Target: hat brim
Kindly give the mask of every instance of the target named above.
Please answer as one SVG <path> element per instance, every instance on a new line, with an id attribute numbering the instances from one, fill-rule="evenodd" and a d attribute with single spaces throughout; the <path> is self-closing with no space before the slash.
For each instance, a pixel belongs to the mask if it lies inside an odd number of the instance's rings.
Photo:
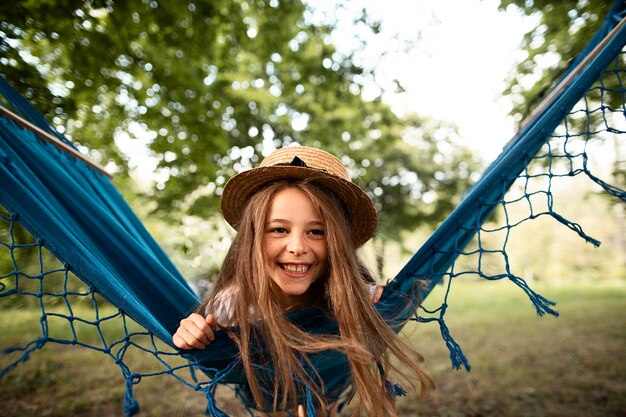
<path id="1" fill-rule="evenodd" d="M 372 237 L 376 229 L 377 221 L 377 214 L 371 200 L 361 188 L 352 182 L 327 173 L 319 169 L 295 166 L 269 166 L 250 169 L 234 176 L 225 184 L 221 199 L 221 207 L 224 218 L 232 226 L 237 229 L 244 209 L 250 197 L 264 185 L 280 179 L 302 179 L 313 180 L 323 184 L 344 201 L 346 206 L 349 211 L 348 216 L 352 241 L 355 247 L 360 247 Z"/>

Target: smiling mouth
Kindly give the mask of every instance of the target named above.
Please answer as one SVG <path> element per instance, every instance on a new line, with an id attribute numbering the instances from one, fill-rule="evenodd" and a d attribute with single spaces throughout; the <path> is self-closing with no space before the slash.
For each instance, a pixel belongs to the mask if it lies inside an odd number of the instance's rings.
<path id="1" fill-rule="evenodd" d="M 307 272 L 311 267 L 313 265 L 307 264 L 280 264 L 281 268 L 286 272 L 293 274 L 303 274 Z"/>

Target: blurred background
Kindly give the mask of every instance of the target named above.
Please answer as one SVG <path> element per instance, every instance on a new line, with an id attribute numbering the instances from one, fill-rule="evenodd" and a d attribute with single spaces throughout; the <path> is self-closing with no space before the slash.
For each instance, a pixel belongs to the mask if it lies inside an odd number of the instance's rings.
<path id="1" fill-rule="evenodd" d="M 380 213 L 379 230 L 361 253 L 382 284 L 394 276 L 480 176 L 598 28 L 613 2 L 600 0 L 554 1 L 511 0 L 379 1 L 194 0 L 78 1 L 13 0 L 0 4 L 0 73 L 84 153 L 104 166 L 123 195 L 193 287 L 202 295 L 209 287 L 234 234 L 219 212 L 219 197 L 227 178 L 256 164 L 274 149 L 291 144 L 318 146 L 343 157 L 358 184 L 368 191 Z M 438 387 L 431 400 L 417 400 L 413 393 L 399 402 L 401 416 L 626 416 L 626 326 L 621 319 L 626 311 L 626 219 L 625 208 L 582 181 L 554 185 L 555 207 L 603 244 L 597 250 L 561 225 L 539 219 L 523 228 L 505 244 L 510 263 L 536 291 L 555 301 L 562 316 L 537 318 L 525 294 L 509 282 L 483 282 L 472 277 L 456 283 L 449 297 L 448 325 L 473 366 L 471 372 L 453 370 L 437 327 L 423 324 L 408 329 Z M 78 349 L 49 345 L 2 379 L 3 415 L 120 415 L 124 385 L 119 370 Z M 136 388 L 143 415 L 202 415 L 205 405 L 203 396 L 170 382 L 145 381 Z M 626 145 L 613 139 L 597 145 L 590 165 L 624 190 Z M 27 339 L 30 316 L 24 305 L 2 305 L 2 349 Z M 447 287 L 438 286 L 428 301 L 440 305 Z M 512 208 L 508 214 L 526 216 L 525 208 Z M 89 366 L 75 364 L 78 354 Z"/>

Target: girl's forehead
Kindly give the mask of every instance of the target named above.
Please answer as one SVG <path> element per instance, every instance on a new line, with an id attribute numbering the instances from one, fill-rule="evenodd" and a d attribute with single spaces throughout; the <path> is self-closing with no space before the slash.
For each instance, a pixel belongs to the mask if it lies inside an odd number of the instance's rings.
<path id="1" fill-rule="evenodd" d="M 294 219 L 304 217 L 321 221 L 321 215 L 317 205 L 313 202 L 308 194 L 301 190 L 295 187 L 289 187 L 276 193 L 271 203 L 267 214 L 268 220 L 272 218 Z"/>

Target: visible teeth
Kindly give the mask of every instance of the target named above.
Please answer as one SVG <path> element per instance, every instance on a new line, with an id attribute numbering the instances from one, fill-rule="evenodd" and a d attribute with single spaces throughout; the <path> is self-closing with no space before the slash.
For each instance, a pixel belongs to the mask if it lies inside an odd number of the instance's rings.
<path id="1" fill-rule="evenodd" d="M 306 272 L 309 268 L 309 266 L 307 265 L 297 265 L 283 264 L 283 268 L 288 272 L 295 273 L 302 273 Z"/>

